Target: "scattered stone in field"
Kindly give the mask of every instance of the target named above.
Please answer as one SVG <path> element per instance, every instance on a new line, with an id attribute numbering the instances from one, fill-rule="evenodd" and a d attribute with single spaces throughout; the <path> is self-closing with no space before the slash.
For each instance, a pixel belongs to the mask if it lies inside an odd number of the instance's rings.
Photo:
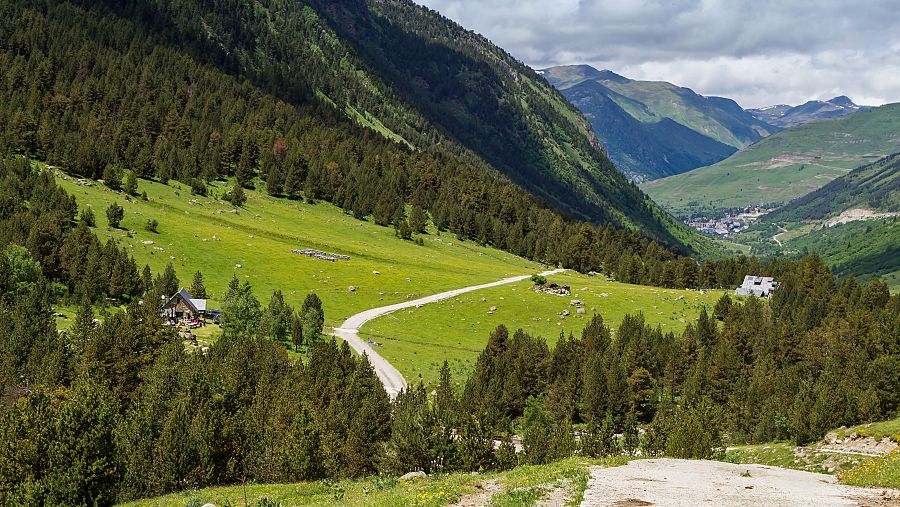
<path id="1" fill-rule="evenodd" d="M 570 315 L 570 311 L 567 309 L 562 311 L 560 315 L 563 317 L 569 316 Z"/>
<path id="2" fill-rule="evenodd" d="M 609 296 L 609 294 L 605 293 L 601 293 L 600 296 L 604 298 L 610 297 Z"/>
<path id="3" fill-rule="evenodd" d="M 584 303 L 580 300 L 574 299 L 570 301 L 570 305 L 573 306 L 582 306 L 583 304 Z"/>
<path id="4" fill-rule="evenodd" d="M 201 203 L 195 199 L 191 199 L 188 203 L 190 205 L 198 205 Z"/>
<path id="5" fill-rule="evenodd" d="M 154 241 L 150 240 L 146 240 L 142 242 L 145 245 L 153 245 L 154 243 Z"/>
<path id="6" fill-rule="evenodd" d="M 215 505 L 211 503 L 206 503 L 208 504 L 205 504 L 201 507 L 216 507 Z"/>
<path id="7" fill-rule="evenodd" d="M 376 270 L 371 273 L 374 275 L 378 275 L 382 274 L 378 271 Z"/>
<path id="8" fill-rule="evenodd" d="M 426 478 L 427 474 L 421 471 L 416 471 L 414 472 L 410 472 L 400 477 L 399 481 L 410 481 L 410 480 Z"/>
<path id="9" fill-rule="evenodd" d="M 249 239 L 253 239 L 254 237 L 254 235 L 249 235 L 248 237 Z"/>
<path id="10" fill-rule="evenodd" d="M 405 279 L 406 282 L 411 282 L 411 278 L 408 277 L 406 278 Z"/>
<path id="11" fill-rule="evenodd" d="M 489 310 L 487 313 L 488 315 L 492 315 L 494 312 Z"/>
<path id="12" fill-rule="evenodd" d="M 235 264 L 235 269 L 239 269 L 243 267 L 242 266 L 241 264 Z"/>
<path id="13" fill-rule="evenodd" d="M 681 300 L 684 300 L 685 299 L 684 296 L 679 296 L 675 299 L 679 301 Z"/>
<path id="14" fill-rule="evenodd" d="M 486 298 L 482 297 L 480 300 L 480 302 L 486 302 Z"/>
<path id="15" fill-rule="evenodd" d="M 576 313 L 582 315 L 586 314 L 586 312 L 585 308 L 578 308 L 576 311 Z"/>
<path id="16" fill-rule="evenodd" d="M 497 307 L 495 306 L 493 306 L 489 308 L 489 311 L 492 312 L 497 311 Z"/>
<path id="17" fill-rule="evenodd" d="M 251 243 L 247 243 L 246 246 L 251 247 L 253 246 Z"/>
<path id="18" fill-rule="evenodd" d="M 348 289 L 349 292 L 355 292 L 357 290 L 356 287 L 352 286 L 349 286 Z"/>
<path id="19" fill-rule="evenodd" d="M 177 259 L 173 256 L 170 256 L 169 258 L 170 260 L 174 260 Z"/>
<path id="20" fill-rule="evenodd" d="M 505 298 L 501 296 L 499 299 L 502 300 L 506 299 Z"/>

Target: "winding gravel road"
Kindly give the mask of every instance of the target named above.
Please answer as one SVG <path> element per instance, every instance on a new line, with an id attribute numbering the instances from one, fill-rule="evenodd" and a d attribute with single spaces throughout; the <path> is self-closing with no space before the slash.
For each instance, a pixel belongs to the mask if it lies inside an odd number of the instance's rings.
<path id="1" fill-rule="evenodd" d="M 532 275 L 524 275 L 504 279 L 494 282 L 452 290 L 418 299 L 367 310 L 354 315 L 344 321 L 339 328 L 334 328 L 334 336 L 344 340 L 355 350 L 360 354 L 366 354 L 375 371 L 391 398 L 395 397 L 401 390 L 407 387 L 407 382 L 399 371 L 380 355 L 365 341 L 358 334 L 360 328 L 366 323 L 378 317 L 400 310 L 448 299 L 465 293 L 526 280 Z M 548 276 L 567 271 L 563 269 L 542 272 L 541 276 Z"/>

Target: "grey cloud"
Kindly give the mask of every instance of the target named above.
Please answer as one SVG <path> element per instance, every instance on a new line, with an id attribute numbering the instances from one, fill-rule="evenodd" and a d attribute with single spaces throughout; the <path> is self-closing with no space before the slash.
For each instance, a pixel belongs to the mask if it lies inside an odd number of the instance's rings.
<path id="1" fill-rule="evenodd" d="M 465 26 L 482 34 L 534 68 L 563 64 L 586 63 L 638 79 L 664 80 L 690 87 L 703 94 L 731 96 L 748 108 L 782 102 L 793 103 L 845 93 L 861 103 L 878 104 L 900 100 L 900 32 L 896 28 L 899 17 L 895 1 L 789 0 L 732 1 L 726 0 L 563 0 L 552 2 L 533 0 L 418 0 Z"/>

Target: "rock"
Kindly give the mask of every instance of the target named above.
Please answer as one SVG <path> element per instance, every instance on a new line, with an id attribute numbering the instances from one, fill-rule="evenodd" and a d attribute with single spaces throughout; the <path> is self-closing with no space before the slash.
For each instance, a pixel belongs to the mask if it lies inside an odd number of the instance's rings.
<path id="1" fill-rule="evenodd" d="M 216 507 L 215 505 L 211 503 L 207 503 L 207 504 L 202 505 L 202 507 Z"/>
<path id="2" fill-rule="evenodd" d="M 575 299 L 576 300 L 571 300 L 570 303 L 571 306 L 582 306 L 583 304 L 583 302 L 579 300 Z"/>
<path id="3" fill-rule="evenodd" d="M 480 302 L 486 302 L 486 298 L 482 297 L 480 300 Z"/>
<path id="4" fill-rule="evenodd" d="M 355 292 L 357 290 L 356 287 L 352 286 L 349 286 L 348 289 L 349 292 Z"/>
<path id="5" fill-rule="evenodd" d="M 495 306 L 491 306 L 489 310 L 492 312 L 496 311 L 497 309 L 497 307 Z"/>
<path id="6" fill-rule="evenodd" d="M 404 475 L 399 478 L 400 481 L 408 481 L 416 479 L 425 478 L 427 477 L 427 474 L 421 471 L 416 471 L 414 472 L 410 472 Z"/>
<path id="7" fill-rule="evenodd" d="M 142 242 L 145 245 L 153 245 L 154 243 L 154 241 L 150 240 L 146 240 Z"/>
<path id="8" fill-rule="evenodd" d="M 586 314 L 586 310 L 583 308 L 579 308 L 575 311 L 579 314 Z"/>
<path id="9" fill-rule="evenodd" d="M 377 271 L 373 271 L 372 274 L 374 275 L 378 275 L 382 274 L 380 272 L 376 270 Z"/>
<path id="10" fill-rule="evenodd" d="M 239 269 L 243 267 L 242 266 L 241 264 L 235 264 L 235 269 Z"/>
<path id="11" fill-rule="evenodd" d="M 570 311 L 568 310 L 564 310 L 561 314 L 561 316 L 565 317 L 570 315 Z"/>

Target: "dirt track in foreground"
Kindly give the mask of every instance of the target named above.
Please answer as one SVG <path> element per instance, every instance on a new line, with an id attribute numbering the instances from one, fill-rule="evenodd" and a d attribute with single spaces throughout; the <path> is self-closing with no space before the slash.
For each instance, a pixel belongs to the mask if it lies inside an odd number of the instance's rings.
<path id="1" fill-rule="evenodd" d="M 759 465 L 739 465 L 721 462 L 667 459 L 633 460 L 627 465 L 613 468 L 593 467 L 582 507 L 597 506 L 635 507 L 643 506 L 691 507 L 701 505 L 721 507 L 804 507 L 900 506 L 900 492 L 851 487 L 837 484 L 834 476 Z"/>

